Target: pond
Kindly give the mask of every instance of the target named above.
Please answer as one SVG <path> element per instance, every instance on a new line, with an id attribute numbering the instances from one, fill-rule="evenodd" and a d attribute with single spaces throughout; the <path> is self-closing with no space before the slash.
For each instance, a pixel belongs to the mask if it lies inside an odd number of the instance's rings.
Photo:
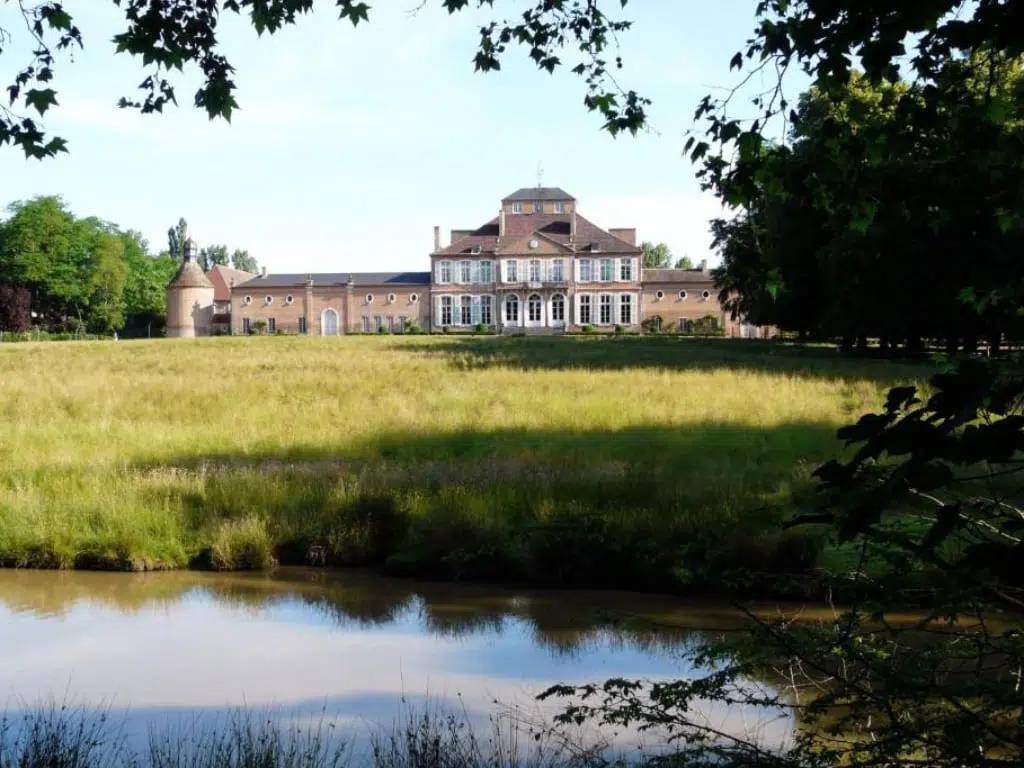
<path id="1" fill-rule="evenodd" d="M 742 618 L 727 605 L 656 596 L 601 592 L 542 592 L 388 579 L 362 572 L 282 568 L 270 574 L 176 572 L 143 574 L 0 570 L 0 687 L 9 716 L 51 700 L 108 709 L 132 739 L 181 718 L 214 717 L 241 707 L 268 710 L 274 718 L 296 721 L 326 716 L 356 744 L 375 728 L 388 727 L 406 708 L 433 707 L 457 712 L 472 724 L 486 723 L 498 711 L 515 711 L 531 722 L 551 716 L 558 703 L 537 703 L 536 694 L 553 683 L 585 683 L 614 677 L 668 679 L 695 673 L 682 658 L 683 651 L 699 634 L 742 631 Z M 750 727 L 757 713 L 708 710 L 727 731 Z M 623 732 L 599 736 L 618 751 L 628 751 L 655 736 Z M 760 725 L 778 741 L 789 731 L 790 723 L 776 719 Z"/>

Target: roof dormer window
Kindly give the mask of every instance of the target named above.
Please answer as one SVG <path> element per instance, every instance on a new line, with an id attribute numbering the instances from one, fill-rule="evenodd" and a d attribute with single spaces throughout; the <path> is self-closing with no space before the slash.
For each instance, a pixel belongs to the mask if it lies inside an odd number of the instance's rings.
<path id="1" fill-rule="evenodd" d="M 473 245 L 471 248 L 471 253 L 474 255 L 479 255 L 481 252 L 481 246 L 477 244 L 478 245 Z"/>
<path id="2" fill-rule="evenodd" d="M 598 252 L 601 250 L 600 243 L 596 242 L 592 242 L 591 244 L 590 242 L 590 251 L 593 252 Z"/>

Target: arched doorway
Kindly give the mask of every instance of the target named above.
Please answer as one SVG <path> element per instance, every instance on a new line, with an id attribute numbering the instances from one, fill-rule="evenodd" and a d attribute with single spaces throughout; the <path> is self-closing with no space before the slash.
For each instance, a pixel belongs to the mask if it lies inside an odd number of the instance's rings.
<path id="1" fill-rule="evenodd" d="M 321 334 L 324 336 L 334 336 L 338 335 L 339 327 L 339 317 L 336 310 L 330 308 L 323 311 L 321 322 Z"/>
<path id="2" fill-rule="evenodd" d="M 527 310 L 526 325 L 530 327 L 539 327 L 543 326 L 543 300 L 539 294 L 532 294 L 528 297 L 527 304 Z"/>
<path id="3" fill-rule="evenodd" d="M 504 308 L 504 320 L 506 325 L 519 326 L 519 297 L 513 294 L 506 297 Z"/>

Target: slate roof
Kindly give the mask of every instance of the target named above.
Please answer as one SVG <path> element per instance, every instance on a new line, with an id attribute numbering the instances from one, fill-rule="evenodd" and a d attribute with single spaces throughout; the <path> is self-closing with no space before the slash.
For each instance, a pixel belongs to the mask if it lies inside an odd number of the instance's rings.
<path id="1" fill-rule="evenodd" d="M 511 253 L 502 250 L 502 246 L 535 234 L 541 235 L 576 252 L 589 252 L 596 242 L 600 251 L 615 254 L 637 254 L 642 252 L 640 248 L 621 239 L 598 227 L 577 213 L 575 247 L 569 245 L 571 226 L 571 214 L 509 214 L 505 216 L 505 236 L 498 243 L 499 221 L 497 217 L 448 246 L 435 253 L 439 255 L 471 254 L 474 246 L 480 246 L 480 253 L 499 254 Z"/>
<path id="2" fill-rule="evenodd" d="M 533 201 L 570 200 L 575 201 L 575 198 L 560 188 L 556 187 L 534 187 L 532 188 L 521 188 L 508 196 L 502 199 L 502 202 Z"/>
<path id="3" fill-rule="evenodd" d="M 205 275 L 213 285 L 215 290 L 214 301 L 230 301 L 232 285 L 239 285 L 255 277 L 253 273 L 221 265 L 214 265 Z"/>
<path id="4" fill-rule="evenodd" d="M 653 268 L 644 268 L 642 272 L 642 282 L 647 283 L 713 283 L 713 278 L 710 272 L 697 269 Z"/>
<path id="5" fill-rule="evenodd" d="M 265 288 L 295 286 L 304 286 L 308 278 L 312 278 L 314 286 L 335 285 L 345 285 L 351 277 L 355 286 L 374 286 L 394 284 L 407 284 L 424 285 L 430 282 L 430 272 L 379 272 L 359 273 L 340 272 L 338 273 L 314 273 L 310 274 L 294 273 L 281 273 L 256 276 L 244 284 L 247 290 L 258 290 Z"/>

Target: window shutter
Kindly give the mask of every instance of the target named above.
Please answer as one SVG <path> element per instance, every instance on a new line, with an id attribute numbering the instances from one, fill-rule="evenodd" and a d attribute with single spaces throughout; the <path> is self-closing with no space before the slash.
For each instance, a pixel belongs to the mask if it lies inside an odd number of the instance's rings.
<path id="1" fill-rule="evenodd" d="M 438 283 L 440 282 L 441 270 L 441 264 L 440 260 L 436 260 L 434 264 L 434 281 Z"/>
<path id="2" fill-rule="evenodd" d="M 508 260 L 503 260 L 499 262 L 499 267 L 501 274 L 503 282 L 509 282 L 508 267 Z"/>
<path id="3" fill-rule="evenodd" d="M 639 282 L 642 280 L 642 276 L 640 264 L 640 259 L 635 257 L 632 259 L 633 265 L 633 273 L 632 271 L 633 280 Z"/>
<path id="4" fill-rule="evenodd" d="M 573 275 L 575 283 L 580 281 L 580 260 L 573 258 Z"/>
<path id="5" fill-rule="evenodd" d="M 432 327 L 436 327 L 440 326 L 441 322 L 441 296 L 436 296 L 434 300 L 434 319 L 432 323 Z"/>

